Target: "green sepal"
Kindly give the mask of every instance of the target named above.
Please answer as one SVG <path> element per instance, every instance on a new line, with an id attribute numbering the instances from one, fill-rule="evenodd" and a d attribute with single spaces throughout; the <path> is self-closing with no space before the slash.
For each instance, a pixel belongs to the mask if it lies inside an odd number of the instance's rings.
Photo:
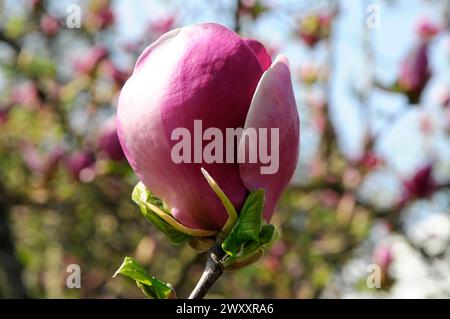
<path id="1" fill-rule="evenodd" d="M 146 219 L 150 222 L 159 230 L 167 236 L 172 243 L 176 245 L 180 245 L 187 241 L 191 239 L 192 237 L 175 229 L 174 227 L 165 221 L 149 208 L 147 202 L 156 206 L 166 213 L 170 215 L 167 207 L 164 202 L 152 194 L 145 186 L 141 181 L 134 187 L 132 194 L 132 200 L 139 206 L 142 213 Z"/>

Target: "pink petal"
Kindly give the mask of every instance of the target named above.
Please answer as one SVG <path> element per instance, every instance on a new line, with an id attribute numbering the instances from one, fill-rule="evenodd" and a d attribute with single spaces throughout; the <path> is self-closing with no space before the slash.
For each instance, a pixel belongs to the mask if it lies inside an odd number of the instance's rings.
<path id="1" fill-rule="evenodd" d="M 263 70 L 265 71 L 271 66 L 272 62 L 271 56 L 269 54 L 263 44 L 256 40 L 251 38 L 246 38 L 245 41 L 251 48 L 255 54 Z"/>
<path id="2" fill-rule="evenodd" d="M 264 74 L 259 83 L 252 101 L 245 125 L 245 129 L 254 128 L 267 128 L 269 133 L 271 128 L 279 128 L 279 147 L 270 147 L 270 134 L 268 140 L 269 144 L 268 153 L 279 152 L 279 163 L 278 170 L 272 174 L 262 174 L 260 168 L 268 165 L 261 162 L 258 156 L 258 163 L 249 163 L 249 143 L 244 147 L 242 139 L 238 152 L 245 152 L 246 163 L 240 164 L 240 174 L 245 186 L 251 191 L 261 188 L 265 189 L 266 198 L 263 215 L 266 220 L 270 220 L 277 202 L 283 191 L 288 184 L 294 172 L 297 163 L 299 151 L 299 118 L 292 87 L 288 59 L 283 56 L 279 56 Z"/>

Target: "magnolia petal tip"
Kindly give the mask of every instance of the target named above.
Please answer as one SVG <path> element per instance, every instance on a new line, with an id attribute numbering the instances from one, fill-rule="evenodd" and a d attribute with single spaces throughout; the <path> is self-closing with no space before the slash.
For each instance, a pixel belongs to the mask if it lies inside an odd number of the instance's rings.
<path id="1" fill-rule="evenodd" d="M 282 54 L 278 54 L 274 62 L 273 63 L 274 66 L 276 63 L 281 63 L 285 64 L 288 68 L 290 68 L 290 64 L 289 60 L 286 55 Z"/>

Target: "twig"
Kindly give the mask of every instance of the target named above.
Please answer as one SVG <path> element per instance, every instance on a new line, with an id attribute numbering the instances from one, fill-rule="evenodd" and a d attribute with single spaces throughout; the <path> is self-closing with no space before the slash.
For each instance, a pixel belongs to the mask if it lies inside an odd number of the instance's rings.
<path id="1" fill-rule="evenodd" d="M 323 134 L 322 139 L 323 144 L 320 151 L 320 157 L 326 160 L 326 170 L 325 174 L 327 174 L 329 170 L 329 160 L 328 160 L 331 156 L 333 151 L 339 151 L 336 142 L 337 134 L 333 123 L 331 117 L 330 107 L 333 87 L 332 78 L 332 74 L 334 70 L 334 62 L 335 62 L 333 54 L 335 48 L 332 41 L 333 25 L 331 28 L 331 33 L 327 39 L 325 39 L 326 49 L 327 53 L 326 57 L 327 71 L 327 75 L 325 84 L 324 91 L 326 102 L 324 109 L 323 109 L 325 121 L 325 126 Z M 337 5 L 335 1 L 331 1 L 329 5 L 331 9 L 329 10 L 337 14 Z M 335 18 L 333 16 L 333 21 Z"/>
<path id="2" fill-rule="evenodd" d="M 203 299 L 209 290 L 217 280 L 222 274 L 224 270 L 224 267 L 221 261 L 222 258 L 225 254 L 221 247 L 222 240 L 218 239 L 214 245 L 208 253 L 208 257 L 203 274 L 202 275 L 196 286 L 189 296 L 189 299 Z"/>
<path id="3" fill-rule="evenodd" d="M 4 32 L 1 29 L 0 32 L 0 42 L 3 42 L 10 46 L 15 52 L 15 53 L 19 53 L 21 49 L 19 43 L 12 39 L 6 36 Z"/>
<path id="4" fill-rule="evenodd" d="M 242 5 L 241 0 L 237 0 L 236 6 L 236 10 L 234 13 L 234 31 L 239 34 L 241 26 L 240 25 L 240 17 Z"/>

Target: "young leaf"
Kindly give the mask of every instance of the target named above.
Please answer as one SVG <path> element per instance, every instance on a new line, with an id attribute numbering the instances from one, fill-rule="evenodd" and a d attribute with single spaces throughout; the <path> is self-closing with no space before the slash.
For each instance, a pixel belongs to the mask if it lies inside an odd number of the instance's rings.
<path id="1" fill-rule="evenodd" d="M 261 245 L 265 247 L 270 244 L 276 239 L 277 235 L 277 233 L 275 227 L 271 224 L 267 224 L 263 226 L 259 235 L 259 240 Z"/>
<path id="2" fill-rule="evenodd" d="M 269 224 L 263 226 L 259 235 L 258 241 L 251 241 L 244 245 L 238 257 L 230 256 L 225 260 L 224 266 L 228 270 L 234 270 L 239 269 L 248 265 L 258 260 L 264 253 L 265 249 L 269 246 L 275 241 L 278 236 L 274 226 Z"/>
<path id="3" fill-rule="evenodd" d="M 247 198 L 244 204 L 238 219 L 235 225 L 228 236 L 222 244 L 223 250 L 233 257 L 239 256 L 241 253 L 245 245 L 254 242 L 254 245 L 257 247 L 259 243 L 259 235 L 261 230 L 262 220 L 262 214 L 264 203 L 264 191 L 262 188 L 251 193 Z"/>
<path id="4" fill-rule="evenodd" d="M 143 292 L 146 296 L 157 299 L 165 299 L 172 298 L 176 295 L 173 289 L 169 284 L 163 282 L 152 276 L 146 273 L 145 269 L 134 259 L 126 256 L 122 264 L 113 276 L 114 278 L 117 274 L 121 274 L 135 280 L 137 285 Z"/>

